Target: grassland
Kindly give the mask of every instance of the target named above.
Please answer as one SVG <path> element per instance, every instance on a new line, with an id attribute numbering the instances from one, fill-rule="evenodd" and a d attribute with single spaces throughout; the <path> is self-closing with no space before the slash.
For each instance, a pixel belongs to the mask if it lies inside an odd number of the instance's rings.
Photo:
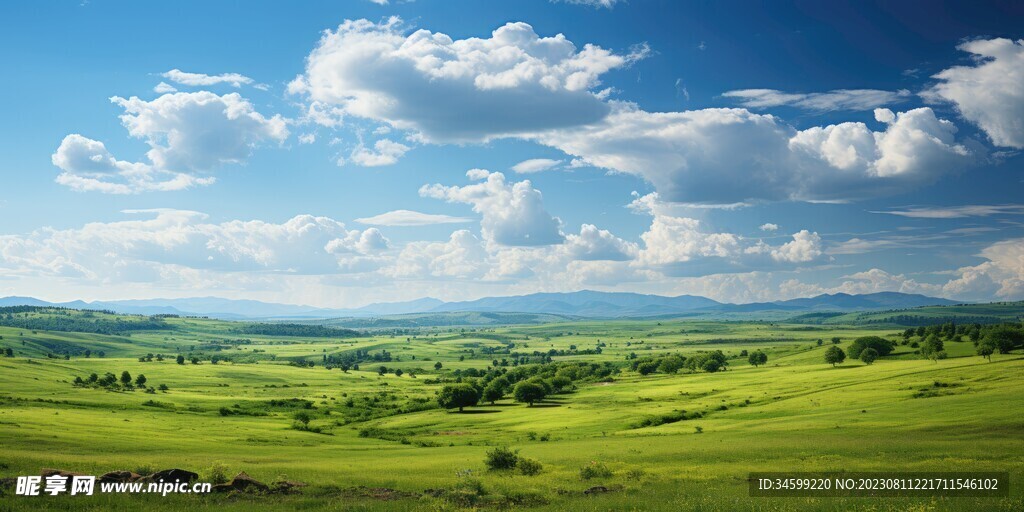
<path id="1" fill-rule="evenodd" d="M 0 349 L 12 348 L 15 357 L 0 357 L 0 477 L 35 474 L 45 467 L 97 474 L 121 468 L 143 473 L 175 467 L 197 471 L 203 479 L 244 471 L 262 482 L 284 479 L 307 483 L 300 493 L 287 495 L 67 496 L 31 498 L 0 495 L 1 510 L 438 510 L 524 508 L 535 510 L 1024 510 L 1024 423 L 1021 404 L 1024 358 L 1018 351 L 993 355 L 991 362 L 975 355 L 971 342 L 946 342 L 947 360 L 924 360 L 905 345 L 871 365 L 849 360 L 835 368 L 822 362 L 834 336 L 845 349 L 856 336 L 875 335 L 896 339 L 902 330 L 889 326 L 676 320 L 579 321 L 485 328 L 434 327 L 399 333 L 342 337 L 269 336 L 241 334 L 240 324 L 206 319 L 164 318 L 162 328 L 106 334 L 0 327 Z M 775 470 L 810 471 L 1009 471 L 1014 485 L 1008 498 L 830 498 L 752 498 L 747 495 L 747 474 Z M 433 400 L 442 380 L 512 358 L 509 347 L 518 352 L 551 354 L 552 361 L 612 362 L 622 370 L 603 382 L 580 382 L 574 390 L 530 407 L 507 398 L 458 413 L 437 408 Z M 730 358 L 728 372 L 639 375 L 624 365 L 632 353 L 642 358 L 675 353 L 689 355 L 720 349 Z M 166 385 L 167 392 L 115 391 L 71 384 L 76 377 L 125 371 L 146 376 L 148 386 Z M 485 452 L 506 445 L 543 464 L 542 473 L 531 476 L 485 469 Z M 324 367 L 325 358 L 357 352 L 390 353 L 392 361 L 360 363 L 360 370 Z M 740 355 L 744 350 L 768 353 L 768 364 L 754 369 Z M 584 480 L 580 468 L 597 463 L 611 474 Z M 311 431 L 294 429 L 296 410 L 309 411 Z M 201 364 L 176 364 L 177 353 L 197 357 Z M 380 366 L 404 370 L 403 376 L 377 373 Z M 692 418 L 658 424 L 657 418 L 678 418 L 682 410 Z M 585 495 L 583 490 L 603 485 L 609 492 Z M 163 354 L 164 360 L 139 361 L 148 354 Z"/>

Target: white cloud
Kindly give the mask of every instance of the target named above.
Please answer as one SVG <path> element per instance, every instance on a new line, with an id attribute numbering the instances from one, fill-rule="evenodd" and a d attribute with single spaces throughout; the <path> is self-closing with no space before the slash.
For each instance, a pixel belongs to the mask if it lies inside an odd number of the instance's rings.
<path id="1" fill-rule="evenodd" d="M 300 144 L 313 144 L 316 140 L 316 133 L 306 133 L 298 135 L 298 140 Z"/>
<path id="2" fill-rule="evenodd" d="M 343 224 L 330 218 L 300 215 L 280 224 L 256 220 L 247 221 L 235 220 L 217 224 L 208 222 L 206 214 L 190 211 L 155 209 L 151 210 L 129 210 L 124 213 L 151 216 L 149 219 L 87 224 L 80 228 L 61 230 L 45 228 L 24 236 L 14 235 L 0 236 L 0 269 L 6 273 L 80 277 L 100 281 L 116 281 L 124 278 L 125 273 L 142 272 L 163 266 L 222 272 L 252 271 L 297 274 L 327 274 L 373 270 L 381 252 L 388 250 L 389 242 L 374 228 L 363 231 L 345 229 Z"/>
<path id="3" fill-rule="evenodd" d="M 1024 214 L 1024 205 L 1009 204 L 1005 205 L 972 205 L 941 207 L 911 207 L 900 210 L 874 211 L 870 213 L 886 214 L 912 218 L 945 219 L 972 217 L 982 217 L 995 215 L 1018 214 Z"/>
<path id="4" fill-rule="evenodd" d="M 409 146 L 386 139 L 381 139 L 376 141 L 372 150 L 367 148 L 361 143 L 354 148 L 349 158 L 353 163 L 365 167 L 374 167 L 392 165 L 396 163 L 405 153 L 411 149 Z"/>
<path id="5" fill-rule="evenodd" d="M 396 210 L 370 217 L 354 219 L 357 222 L 369 225 L 392 226 L 419 226 L 441 224 L 466 223 L 473 221 L 470 218 L 436 214 L 431 214 L 408 210 Z"/>
<path id="6" fill-rule="evenodd" d="M 610 115 L 601 122 L 573 129 L 555 130 L 535 135 L 536 140 L 586 161 L 590 165 L 641 176 L 654 185 L 664 201 L 726 204 L 760 200 L 838 200 L 903 191 L 910 186 L 933 181 L 943 174 L 958 171 L 971 161 L 969 151 L 955 142 L 953 124 L 936 118 L 928 107 L 893 115 L 884 132 L 874 132 L 862 123 L 846 123 L 798 131 L 770 115 L 755 114 L 743 109 L 712 109 L 659 113 L 644 112 L 631 104 L 618 102 Z"/>
<path id="7" fill-rule="evenodd" d="M 981 39 L 964 43 L 958 46 L 960 50 L 971 53 L 974 58 L 974 66 L 956 66 L 942 71 L 933 76 L 939 83 L 921 94 L 927 99 L 954 103 L 963 117 L 979 126 L 988 136 L 994 145 L 1024 149 L 1024 89 L 1021 85 L 1024 81 L 1024 40 L 1015 41 L 1003 38 L 988 39 Z"/>
<path id="8" fill-rule="evenodd" d="M 994 296 L 1007 300 L 1024 300 L 1024 239 L 1019 238 L 1002 241 L 991 245 L 982 250 L 978 256 L 988 260 L 978 265 L 957 269 L 958 277 L 950 281 L 942 287 L 946 295 L 968 299 L 987 300 Z"/>
<path id="9" fill-rule="evenodd" d="M 909 90 L 890 91 L 870 89 L 849 89 L 837 90 L 821 93 L 789 93 L 772 89 L 745 89 L 724 92 L 723 97 L 736 99 L 741 106 L 752 108 L 766 108 L 786 106 L 821 112 L 843 110 L 868 110 L 905 101 L 912 95 Z"/>
<path id="10" fill-rule="evenodd" d="M 254 111 L 250 103 L 237 94 L 219 95 L 203 92 L 165 94 L 149 102 L 135 97 L 127 99 L 114 96 L 111 101 L 125 109 L 121 121 L 131 136 L 142 139 L 151 147 L 146 154 L 149 162 L 134 162 L 118 160 L 108 151 L 103 143 L 77 134 L 67 135 L 51 158 L 53 164 L 62 170 L 56 181 L 75 190 L 121 194 L 177 190 L 214 183 L 214 177 L 202 177 L 195 174 L 208 172 L 223 164 L 244 162 L 255 147 L 264 143 L 283 142 L 289 134 L 285 120 L 279 116 L 267 118 Z"/>
<path id="11" fill-rule="evenodd" d="M 769 232 L 773 232 L 777 231 L 780 227 L 776 224 L 772 223 L 766 223 L 761 225 L 759 228 L 762 231 Z"/>
<path id="12" fill-rule="evenodd" d="M 551 0 L 554 2 L 562 2 L 570 4 L 581 5 L 597 8 L 606 8 L 610 9 L 624 0 Z"/>
<path id="13" fill-rule="evenodd" d="M 165 82 L 161 82 L 153 88 L 154 92 L 161 94 L 177 92 L 177 89 L 171 85 Z"/>
<path id="14" fill-rule="evenodd" d="M 489 256 L 481 241 L 468 230 L 459 230 L 452 233 L 448 241 L 442 242 L 413 242 L 405 245 L 392 267 L 383 271 L 393 277 L 423 277 L 430 276 L 437 277 L 480 278 L 486 273 Z"/>
<path id="15" fill-rule="evenodd" d="M 647 55 L 645 46 L 623 56 L 590 44 L 580 50 L 563 36 L 541 37 L 526 23 L 509 23 L 495 30 L 489 38 L 452 39 L 447 34 L 418 30 L 406 35 L 401 19 L 393 17 L 379 24 L 365 20 L 345 21 L 335 31 L 327 31 L 307 59 L 305 72 L 288 85 L 291 93 L 305 95 L 310 101 L 336 105 L 347 113 L 416 132 L 426 141 L 482 141 L 490 138 L 597 121 L 609 111 L 607 106 L 591 92 L 601 75 Z"/>
<path id="16" fill-rule="evenodd" d="M 253 82 L 251 78 L 235 73 L 228 73 L 217 75 L 210 75 L 199 73 L 191 73 L 182 71 L 178 69 L 173 69 L 160 75 L 178 84 L 190 86 L 209 86 L 221 84 L 228 84 L 234 87 L 240 87 L 244 84 L 249 84 Z"/>
<path id="17" fill-rule="evenodd" d="M 562 160 L 549 159 L 545 158 L 537 158 L 535 159 L 530 159 L 520 162 L 512 167 L 513 171 L 520 174 L 525 174 L 541 172 L 550 170 L 562 164 Z"/>
<path id="18" fill-rule="evenodd" d="M 176 93 L 163 95 L 151 101 L 146 101 L 136 97 L 127 98 L 113 97 L 110 101 L 126 110 L 120 119 L 131 136 L 145 140 L 150 146 L 147 156 L 158 169 L 184 171 L 204 171 L 226 163 L 240 163 L 250 155 L 254 147 L 265 142 L 283 142 L 289 135 L 286 121 L 278 115 L 268 118 L 255 111 L 251 103 L 236 93 L 221 96 L 205 91 L 190 93 Z"/>
<path id="19" fill-rule="evenodd" d="M 51 157 L 52 163 L 63 171 L 55 181 L 76 191 L 85 192 L 91 191 L 114 194 L 128 194 L 153 191 L 173 191 L 211 184 L 216 180 L 212 177 L 198 177 L 188 174 L 157 169 L 148 164 L 131 162 L 117 160 L 106 148 L 102 142 L 90 139 L 78 134 L 72 134 L 65 137 L 56 151 Z"/>
<path id="20" fill-rule="evenodd" d="M 792 235 L 793 240 L 771 251 L 771 255 L 774 260 L 782 262 L 797 263 L 809 262 L 818 259 L 823 253 L 821 246 L 821 238 L 817 233 L 813 233 L 806 230 L 802 230 Z"/>
<path id="21" fill-rule="evenodd" d="M 617 237 L 607 230 L 602 230 L 591 224 L 583 224 L 579 234 L 570 234 L 565 237 L 564 248 L 573 261 L 627 261 L 633 259 L 638 252 L 637 245 Z"/>
<path id="22" fill-rule="evenodd" d="M 560 229 L 560 221 L 545 209 L 540 191 L 534 188 L 530 180 L 508 183 L 502 173 L 475 169 L 467 172 L 468 178 L 482 182 L 465 186 L 424 185 L 419 192 L 421 196 L 472 205 L 472 210 L 482 215 L 481 226 L 482 235 L 486 241 L 508 246 L 541 246 L 561 243 L 563 239 Z"/>

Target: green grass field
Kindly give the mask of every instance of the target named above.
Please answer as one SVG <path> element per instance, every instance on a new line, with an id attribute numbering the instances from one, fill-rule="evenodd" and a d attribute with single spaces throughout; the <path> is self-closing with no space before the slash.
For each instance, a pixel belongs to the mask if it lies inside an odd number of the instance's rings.
<path id="1" fill-rule="evenodd" d="M 349 338 L 239 335 L 238 324 L 216 320 L 168 318 L 166 328 L 113 334 L 62 332 L 0 327 L 0 349 L 12 348 L 14 357 L 0 357 L 0 477 L 37 474 L 44 467 L 93 474 L 122 469 L 145 473 L 175 467 L 198 472 L 201 480 L 242 471 L 263 482 L 285 479 L 309 484 L 296 494 L 118 495 L 35 497 L 0 495 L 0 510 L 438 510 L 527 508 L 533 510 L 1024 510 L 1024 418 L 1021 406 L 1024 360 L 1019 350 L 985 359 L 975 355 L 972 342 L 946 342 L 947 360 L 923 360 L 905 345 L 871 365 L 849 360 L 833 368 L 822 357 L 836 336 L 844 349 L 858 336 L 875 335 L 896 339 L 901 329 L 889 327 L 669 320 L 587 321 L 470 329 L 451 327 Z M 746 491 L 750 471 L 1010 471 L 1012 487 L 1008 498 L 751 498 Z M 552 361 L 612 362 L 622 369 L 605 382 L 584 382 L 531 407 L 507 398 L 458 413 L 436 407 L 437 380 L 512 358 L 501 350 L 509 346 L 522 353 L 557 351 Z M 640 358 L 676 353 L 688 356 L 718 349 L 730 357 L 728 371 L 640 375 L 624 365 L 631 353 Z M 148 386 L 166 385 L 168 391 L 114 391 L 71 384 L 76 377 L 125 371 L 146 376 Z M 504 445 L 544 465 L 537 476 L 485 469 L 486 451 Z M 389 351 L 392 362 L 361 362 L 359 370 L 326 369 L 323 358 L 356 350 Z M 682 412 L 700 416 L 646 427 L 643 421 Z M 742 350 L 767 352 L 767 366 L 748 366 Z M 293 429 L 298 409 L 310 413 L 310 431 Z M 609 473 L 583 479 L 581 467 L 604 466 Z M 178 354 L 197 354 L 201 364 L 176 364 Z M 403 369 L 403 376 L 377 374 L 380 366 Z M 164 354 L 164 361 L 139 362 L 147 354 Z M 235 361 L 210 364 L 211 354 Z M 583 494 L 598 485 L 609 492 Z M 580 353 L 601 344 L 602 353 Z"/>

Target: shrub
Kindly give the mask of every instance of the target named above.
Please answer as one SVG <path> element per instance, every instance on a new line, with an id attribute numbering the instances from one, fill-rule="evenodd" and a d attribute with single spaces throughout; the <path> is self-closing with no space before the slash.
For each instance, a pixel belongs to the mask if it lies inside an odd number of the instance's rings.
<path id="1" fill-rule="evenodd" d="M 486 455 L 485 463 L 488 468 L 492 470 L 506 470 L 515 468 L 519 461 L 518 452 L 505 447 L 497 447 L 492 450 L 488 451 Z"/>
<path id="2" fill-rule="evenodd" d="M 206 471 L 205 479 L 202 481 L 211 483 L 215 485 L 229 482 L 228 473 L 228 467 L 220 462 L 212 464 Z"/>
<path id="3" fill-rule="evenodd" d="M 521 474 L 529 476 L 533 476 L 538 474 L 543 470 L 543 466 L 539 461 L 532 459 L 523 457 L 518 459 L 516 467 Z"/>
<path id="4" fill-rule="evenodd" d="M 613 476 L 613 472 L 604 463 L 592 461 L 587 465 L 582 467 L 579 472 L 580 478 L 584 480 L 588 480 L 596 478 L 609 478 Z"/>

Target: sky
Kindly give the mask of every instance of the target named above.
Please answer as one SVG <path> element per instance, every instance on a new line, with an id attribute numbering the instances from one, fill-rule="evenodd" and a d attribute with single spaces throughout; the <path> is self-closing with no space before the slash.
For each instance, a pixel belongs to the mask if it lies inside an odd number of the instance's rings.
<path id="1" fill-rule="evenodd" d="M 448 300 L 584 289 L 703 296 L 726 302 L 772 301 L 830 293 L 906 292 L 969 301 L 1024 300 L 1024 7 L 1018 2 L 773 2 L 637 0 L 414 0 L 155 2 L 77 0 L 0 3 L 0 56 L 8 70 L 0 84 L 0 295 L 31 296 L 53 301 L 212 296 L 334 307 L 432 297 Z"/>

